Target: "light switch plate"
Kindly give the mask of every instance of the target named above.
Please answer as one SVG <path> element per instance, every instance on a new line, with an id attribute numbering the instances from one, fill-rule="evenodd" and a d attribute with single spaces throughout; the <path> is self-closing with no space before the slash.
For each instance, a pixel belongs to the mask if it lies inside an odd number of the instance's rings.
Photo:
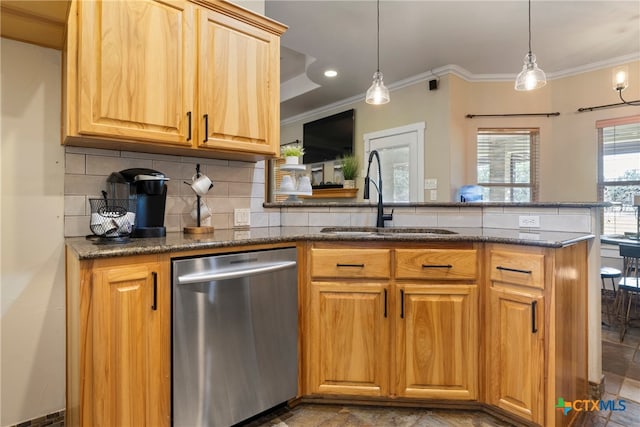
<path id="1" fill-rule="evenodd" d="M 432 189 L 437 189 L 437 179 L 435 178 L 431 178 L 429 179 L 425 179 L 424 181 L 424 185 L 425 189 L 434 190 Z"/>
<path id="2" fill-rule="evenodd" d="M 250 227 L 250 209 L 246 208 L 235 208 L 234 211 L 234 227 Z"/>

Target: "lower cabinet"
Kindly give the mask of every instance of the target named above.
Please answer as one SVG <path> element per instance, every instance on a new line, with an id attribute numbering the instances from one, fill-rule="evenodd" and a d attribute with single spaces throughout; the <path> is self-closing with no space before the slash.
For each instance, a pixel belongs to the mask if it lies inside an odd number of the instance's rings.
<path id="1" fill-rule="evenodd" d="M 380 283 L 311 282 L 309 337 L 313 341 L 309 344 L 315 349 L 309 356 L 309 366 L 313 367 L 311 374 L 312 393 L 361 395 L 368 396 L 386 396 L 388 391 L 389 339 L 389 324 L 387 303 L 388 287 Z"/>
<path id="2" fill-rule="evenodd" d="M 488 243 L 406 244 L 398 242 L 316 242 L 308 244 L 302 284 L 302 343 L 301 396 L 335 395 L 356 398 L 376 397 L 377 402 L 396 399 L 437 405 L 450 401 L 460 408 L 468 401 L 470 409 L 485 405 L 522 423 L 543 426 L 567 426 L 575 422 L 576 410 L 565 415 L 554 407 L 559 397 L 569 401 L 588 399 L 587 356 L 587 241 L 560 248 Z"/>
<path id="3" fill-rule="evenodd" d="M 478 301 L 477 286 L 457 284 L 453 285 L 409 285 L 397 285 L 397 294 L 400 299 L 400 309 L 396 319 L 396 362 L 395 366 L 396 394 L 403 397 L 447 399 L 473 399 L 477 398 L 478 357 L 477 305 Z"/>
<path id="4" fill-rule="evenodd" d="M 489 327 L 490 371 L 488 378 L 490 383 L 488 401 L 492 404 L 528 420 L 541 424 L 543 420 L 544 386 L 544 323 L 538 313 L 544 313 L 543 297 L 503 290 L 490 289 L 489 303 L 490 317 Z"/>
<path id="5" fill-rule="evenodd" d="M 405 250 L 400 258 L 393 248 L 348 248 L 318 244 L 309 249 L 309 284 L 306 292 L 308 305 L 303 314 L 303 354 L 303 394 L 452 399 L 477 400 L 478 382 L 478 294 L 476 280 L 477 251 L 461 252 L 448 248 L 435 251 Z M 429 268 L 442 263 L 449 250 L 458 257 L 448 268 L 438 273 Z M 430 265 L 428 259 L 438 258 L 436 264 Z M 403 266 L 390 266 L 392 259 Z"/>
<path id="6" fill-rule="evenodd" d="M 80 261 L 67 254 L 67 426 L 170 426 L 170 284 L 168 259 L 163 262 L 157 256 L 132 257 L 104 260 Z"/>

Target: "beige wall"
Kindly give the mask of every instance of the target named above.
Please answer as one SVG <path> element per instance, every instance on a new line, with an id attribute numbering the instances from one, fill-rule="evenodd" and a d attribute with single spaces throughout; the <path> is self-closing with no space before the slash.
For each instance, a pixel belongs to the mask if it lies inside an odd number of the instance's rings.
<path id="1" fill-rule="evenodd" d="M 540 201 L 596 201 L 597 147 L 595 121 L 603 119 L 636 115 L 640 113 L 639 107 L 628 106 L 578 113 L 577 108 L 617 103 L 619 99 L 611 84 L 611 67 L 548 81 L 545 87 L 533 92 L 516 92 L 512 81 L 498 82 L 469 82 L 451 73 L 440 78 L 440 88 L 436 91 L 429 91 L 425 81 L 391 92 L 391 103 L 380 106 L 370 106 L 361 101 L 283 125 L 281 129 L 282 143 L 302 138 L 303 123 L 351 108 L 356 108 L 355 153 L 362 156 L 363 147 L 362 134 L 421 121 L 426 121 L 425 140 L 425 178 L 438 178 L 438 201 L 454 201 L 457 190 L 461 185 L 476 182 L 475 159 L 475 137 L 478 127 L 540 127 Z M 629 100 L 640 100 L 640 61 L 629 63 L 630 85 L 623 95 Z M 466 114 L 546 113 L 561 112 L 559 117 L 464 118 Z"/>
<path id="2" fill-rule="evenodd" d="M 0 261 L 0 293 L 2 308 L 1 331 L 1 356 L 0 425 L 6 426 L 65 409 L 65 339 L 63 223 L 64 150 L 59 143 L 61 92 L 60 88 L 61 52 L 1 38 L 1 60 L 2 119 L 0 223 L 1 244 Z"/>

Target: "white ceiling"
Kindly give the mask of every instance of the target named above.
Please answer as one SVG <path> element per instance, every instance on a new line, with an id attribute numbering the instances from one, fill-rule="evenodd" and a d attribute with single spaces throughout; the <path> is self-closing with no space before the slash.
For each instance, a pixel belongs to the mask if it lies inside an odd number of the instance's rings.
<path id="1" fill-rule="evenodd" d="M 528 48 L 528 8 L 526 0 L 481 1 L 387 0 L 380 2 L 380 66 L 386 86 L 420 75 L 429 77 L 453 66 L 470 80 L 510 80 L 520 71 Z M 376 67 L 376 2 L 371 0 L 347 1 L 265 0 L 266 15 L 289 26 L 281 41 L 281 83 L 282 87 L 281 112 L 282 120 L 356 96 L 363 95 L 370 84 Z M 640 1 L 533 0 L 531 5 L 532 23 L 532 50 L 549 78 L 602 67 L 640 58 Z M 322 75 L 326 68 L 338 70 L 339 76 L 331 80 Z"/>

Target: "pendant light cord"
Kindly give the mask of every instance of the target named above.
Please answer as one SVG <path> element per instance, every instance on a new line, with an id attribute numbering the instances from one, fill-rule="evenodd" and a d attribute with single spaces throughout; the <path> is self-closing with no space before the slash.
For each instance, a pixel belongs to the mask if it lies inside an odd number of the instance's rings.
<path id="1" fill-rule="evenodd" d="M 529 55 L 533 54 L 532 53 L 531 42 L 531 18 L 531 0 L 529 0 L 528 3 L 528 15 L 529 35 Z"/>
<path id="2" fill-rule="evenodd" d="M 377 0 L 377 72 L 381 71 L 380 70 L 380 18 L 380 2 L 381 1 Z"/>

